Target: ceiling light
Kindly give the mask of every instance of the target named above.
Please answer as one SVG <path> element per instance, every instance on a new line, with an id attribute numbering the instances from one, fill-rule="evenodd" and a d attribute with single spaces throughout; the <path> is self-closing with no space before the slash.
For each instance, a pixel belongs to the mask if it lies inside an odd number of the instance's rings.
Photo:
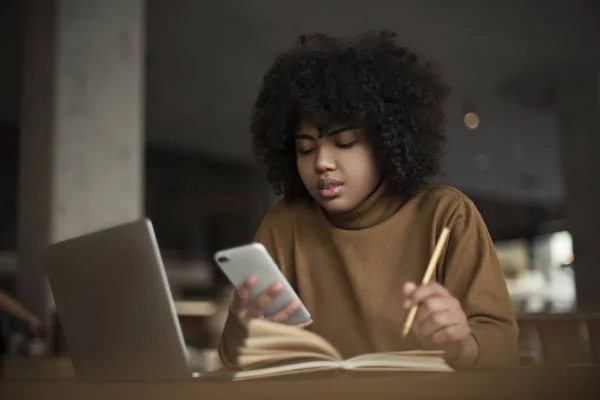
<path id="1" fill-rule="evenodd" d="M 477 129 L 480 124 L 480 118 L 478 114 L 474 112 L 470 111 L 472 112 L 467 112 L 464 116 L 464 123 L 466 127 L 472 130 Z"/>

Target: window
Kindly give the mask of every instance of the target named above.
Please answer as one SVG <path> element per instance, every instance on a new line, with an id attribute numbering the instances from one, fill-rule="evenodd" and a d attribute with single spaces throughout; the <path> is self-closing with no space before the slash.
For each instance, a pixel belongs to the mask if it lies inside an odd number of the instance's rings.
<path id="1" fill-rule="evenodd" d="M 522 238 L 496 242 L 495 247 L 506 278 L 509 291 L 516 311 L 520 313 L 561 312 L 570 312 L 574 310 L 576 305 L 576 296 L 573 267 L 574 259 L 571 233 L 565 231 L 537 236 L 531 239 Z"/>

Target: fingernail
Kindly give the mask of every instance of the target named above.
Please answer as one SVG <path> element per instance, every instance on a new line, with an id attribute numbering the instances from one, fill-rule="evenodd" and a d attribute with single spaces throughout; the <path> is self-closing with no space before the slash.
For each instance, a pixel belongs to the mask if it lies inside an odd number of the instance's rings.
<path id="1" fill-rule="evenodd" d="M 273 287 L 274 290 L 281 290 L 283 287 L 284 286 L 280 283 L 278 282 L 274 284 Z"/>
<path id="2" fill-rule="evenodd" d="M 248 283 L 248 284 L 252 285 L 256 283 L 257 281 L 257 277 L 253 275 L 249 277 L 247 281 Z"/>
<path id="3" fill-rule="evenodd" d="M 292 308 L 293 310 L 297 310 L 301 307 L 301 303 L 297 300 L 294 300 L 292 303 Z"/>

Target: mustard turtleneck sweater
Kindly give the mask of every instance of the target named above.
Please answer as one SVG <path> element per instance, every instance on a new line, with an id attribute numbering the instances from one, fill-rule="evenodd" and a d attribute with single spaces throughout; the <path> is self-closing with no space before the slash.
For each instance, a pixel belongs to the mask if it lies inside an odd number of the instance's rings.
<path id="1" fill-rule="evenodd" d="M 264 244 L 287 278 L 296 288 L 302 300 L 312 315 L 314 323 L 308 328 L 324 337 L 346 357 L 373 352 L 410 350 L 420 348 L 418 341 L 411 335 L 402 340 L 402 328 L 408 312 L 403 307 L 402 285 L 407 281 L 420 282 L 443 226 L 451 228 L 449 240 L 437 266 L 436 277 L 462 304 L 479 347 L 479 357 L 474 368 L 481 369 L 513 367 L 518 365 L 517 326 L 503 274 L 485 224 L 473 203 L 459 191 L 447 187 L 426 189 L 407 201 L 386 192 L 385 185 L 381 185 L 355 209 L 345 214 L 328 215 L 315 203 L 292 203 L 282 200 L 269 211 L 258 230 L 255 240 Z"/>

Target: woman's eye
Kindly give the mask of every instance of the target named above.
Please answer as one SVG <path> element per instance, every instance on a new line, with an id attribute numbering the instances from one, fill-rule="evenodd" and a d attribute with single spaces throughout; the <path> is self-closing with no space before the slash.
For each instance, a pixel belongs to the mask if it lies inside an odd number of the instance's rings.
<path id="1" fill-rule="evenodd" d="M 356 144 L 356 141 L 352 142 L 346 143 L 338 143 L 335 145 L 339 148 L 350 148 Z"/>
<path id="2" fill-rule="evenodd" d="M 312 148 L 308 149 L 298 149 L 298 152 L 303 155 L 306 155 L 311 153 L 314 149 Z"/>

